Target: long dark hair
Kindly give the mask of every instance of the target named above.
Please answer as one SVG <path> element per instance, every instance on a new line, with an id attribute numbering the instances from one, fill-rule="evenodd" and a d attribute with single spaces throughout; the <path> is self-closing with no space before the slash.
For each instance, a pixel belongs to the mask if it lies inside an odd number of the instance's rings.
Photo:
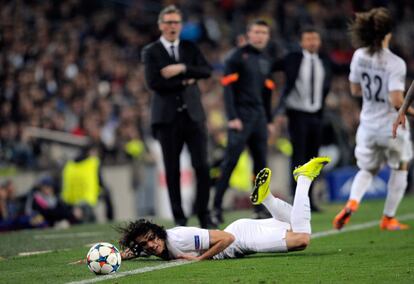
<path id="1" fill-rule="evenodd" d="M 393 22 L 392 17 L 388 9 L 384 8 L 375 8 L 370 11 L 356 14 L 356 18 L 351 23 L 349 29 L 353 45 L 357 48 L 362 47 L 367 47 L 369 54 L 373 55 L 375 53 L 381 50 L 382 46 L 382 42 L 385 36 L 392 31 Z"/>
<path id="2" fill-rule="evenodd" d="M 116 228 L 119 233 L 121 233 L 121 237 L 119 241 L 120 246 L 124 249 L 128 248 L 132 250 L 136 256 L 139 256 L 143 248 L 139 246 L 136 241 L 137 237 L 146 235 L 149 231 L 150 232 L 154 233 L 159 239 L 166 240 L 167 236 L 167 233 L 164 227 L 153 223 L 145 219 L 140 219 L 134 222 L 130 222 L 124 227 L 120 227 Z"/>

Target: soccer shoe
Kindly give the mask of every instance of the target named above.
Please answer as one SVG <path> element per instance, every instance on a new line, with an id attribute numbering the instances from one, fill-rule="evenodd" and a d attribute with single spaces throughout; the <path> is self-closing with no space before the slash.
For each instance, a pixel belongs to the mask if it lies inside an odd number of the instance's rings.
<path id="1" fill-rule="evenodd" d="M 270 192 L 269 186 L 270 184 L 271 174 L 271 170 L 268 168 L 263 168 L 257 175 L 255 181 L 254 188 L 253 192 L 250 197 L 252 204 L 257 205 L 261 204 L 266 197 L 267 197 Z"/>
<path id="2" fill-rule="evenodd" d="M 295 181 L 297 181 L 298 177 L 301 176 L 305 176 L 309 178 L 313 181 L 313 179 L 317 177 L 324 166 L 325 165 L 331 161 L 331 158 L 327 157 L 317 157 L 313 158 L 305 164 L 300 166 L 296 167 L 293 173 Z"/>
<path id="3" fill-rule="evenodd" d="M 359 203 L 355 200 L 349 200 L 346 205 L 335 217 L 333 221 L 333 224 L 334 228 L 339 230 L 343 228 L 343 226 L 347 224 L 348 223 L 353 212 L 355 212 L 358 208 Z"/>
<path id="4" fill-rule="evenodd" d="M 409 229 L 409 225 L 403 224 L 399 222 L 396 218 L 392 217 L 383 216 L 381 220 L 380 226 L 381 230 L 395 231 L 398 230 L 405 230 Z"/>

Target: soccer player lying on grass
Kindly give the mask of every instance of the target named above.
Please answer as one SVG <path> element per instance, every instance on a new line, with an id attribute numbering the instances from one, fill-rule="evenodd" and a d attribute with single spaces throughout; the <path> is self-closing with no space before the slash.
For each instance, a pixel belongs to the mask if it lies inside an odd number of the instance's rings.
<path id="1" fill-rule="evenodd" d="M 311 233 L 311 216 L 308 192 L 313 179 L 317 177 L 324 165 L 331 160 L 327 157 L 318 157 L 312 159 L 306 164 L 295 169 L 293 173 L 297 183 L 293 206 L 273 196 L 270 192 L 269 186 L 272 172 L 266 168 L 258 173 L 251 198 L 253 204 L 264 204 L 274 218 L 258 220 L 254 219 L 238 219 L 223 230 L 209 230 L 192 227 L 177 227 L 167 230 L 144 219 L 129 223 L 127 227 L 119 229 L 122 234 L 120 243 L 124 250 L 121 254 L 123 259 L 130 259 L 138 256 L 143 252 L 149 255 L 155 255 L 165 260 L 180 259 L 194 260 L 235 258 L 254 253 L 273 252 L 283 252 L 303 250 L 309 245 Z"/>

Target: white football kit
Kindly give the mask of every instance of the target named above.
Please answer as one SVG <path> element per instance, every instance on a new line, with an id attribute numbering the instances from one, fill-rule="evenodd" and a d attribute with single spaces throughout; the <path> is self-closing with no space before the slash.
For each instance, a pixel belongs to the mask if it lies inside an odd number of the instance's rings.
<path id="1" fill-rule="evenodd" d="M 221 252 L 213 257 L 214 259 L 235 258 L 250 254 L 261 252 L 287 252 L 286 237 L 286 232 L 291 229 L 291 224 L 277 220 L 273 218 L 259 220 L 253 219 L 238 219 L 223 230 L 230 233 L 235 237 L 235 241 L 231 245 Z M 198 257 L 210 248 L 209 235 L 208 230 L 194 227 L 176 227 L 171 229 L 167 229 L 167 237 L 166 244 L 170 257 L 174 259 L 183 254 L 191 254 Z"/>
<path id="2" fill-rule="evenodd" d="M 358 168 L 365 170 L 371 170 L 378 169 L 383 161 L 386 159 L 390 167 L 394 169 L 398 168 L 400 162 L 408 162 L 412 157 L 412 152 L 410 135 L 407 122 L 406 129 L 399 128 L 396 139 L 392 139 L 392 125 L 397 116 L 397 112 L 390 102 L 388 94 L 392 91 L 405 91 L 406 65 L 403 60 L 388 49 L 384 49 L 380 52 L 370 55 L 365 48 L 361 48 L 355 51 L 351 63 L 351 71 L 349 75 L 349 81 L 360 85 L 362 89 L 363 101 L 360 117 L 360 124 L 357 131 L 356 140 L 355 156 L 357 160 Z"/>

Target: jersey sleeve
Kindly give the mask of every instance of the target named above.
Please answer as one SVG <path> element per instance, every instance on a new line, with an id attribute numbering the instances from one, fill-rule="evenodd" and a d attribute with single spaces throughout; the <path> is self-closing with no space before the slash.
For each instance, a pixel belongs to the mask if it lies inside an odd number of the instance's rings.
<path id="1" fill-rule="evenodd" d="M 407 68 L 405 62 L 401 59 L 395 61 L 395 65 L 392 66 L 388 84 L 388 89 L 390 92 L 393 91 L 404 91 L 405 89 L 405 84 Z"/>
<path id="2" fill-rule="evenodd" d="M 185 251 L 196 251 L 205 250 L 209 249 L 210 245 L 209 234 L 208 230 L 194 227 L 177 227 L 175 233 L 180 236 L 178 240 Z"/>
<path id="3" fill-rule="evenodd" d="M 359 56 L 359 50 L 358 50 L 354 52 L 351 62 L 350 66 L 349 81 L 353 83 L 360 83 L 360 79 L 361 77 L 360 72 L 357 67 L 357 63 Z"/>

